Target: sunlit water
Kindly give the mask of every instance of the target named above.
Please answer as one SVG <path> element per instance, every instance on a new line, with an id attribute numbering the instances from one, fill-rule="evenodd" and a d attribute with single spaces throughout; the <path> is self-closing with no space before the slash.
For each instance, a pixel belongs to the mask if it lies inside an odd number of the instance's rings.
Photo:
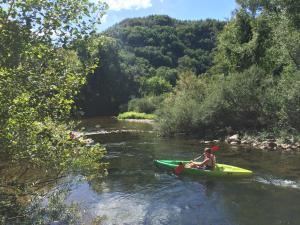
<path id="1" fill-rule="evenodd" d="M 157 136 L 152 125 L 148 124 L 121 122 L 111 118 L 98 118 L 84 121 L 81 126 L 85 127 L 86 133 L 91 138 L 105 146 L 107 150 L 107 154 L 104 160 L 110 163 L 108 176 L 103 181 L 85 182 L 75 182 L 68 201 L 78 202 L 84 215 L 84 220 L 88 225 L 95 216 L 101 216 L 104 224 L 128 225 L 141 224 L 184 224 L 188 225 L 199 224 L 215 225 L 252 224 L 264 225 L 269 224 L 300 224 L 300 154 L 282 154 L 274 152 L 265 152 L 245 147 L 232 147 L 221 144 L 221 149 L 216 153 L 218 162 L 229 164 L 252 170 L 256 173 L 252 178 L 242 179 L 210 179 L 199 177 L 176 176 L 169 171 L 156 168 L 153 163 L 153 159 L 182 159 L 189 160 L 201 154 L 204 145 L 199 145 L 199 140 L 185 137 L 175 138 L 163 138 Z"/>

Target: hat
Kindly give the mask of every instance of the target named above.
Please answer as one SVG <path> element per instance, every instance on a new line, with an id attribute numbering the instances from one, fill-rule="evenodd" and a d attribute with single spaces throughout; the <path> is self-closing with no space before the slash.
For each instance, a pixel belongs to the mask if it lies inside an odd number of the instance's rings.
<path id="1" fill-rule="evenodd" d="M 208 152 L 211 153 L 211 149 L 207 147 L 204 149 L 204 152 Z"/>

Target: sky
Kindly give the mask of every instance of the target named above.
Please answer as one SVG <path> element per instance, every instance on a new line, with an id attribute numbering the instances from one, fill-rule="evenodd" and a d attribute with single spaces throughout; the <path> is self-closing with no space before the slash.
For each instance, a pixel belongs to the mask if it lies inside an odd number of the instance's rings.
<path id="1" fill-rule="evenodd" d="M 98 29 L 102 31 L 126 18 L 140 17 L 144 17 L 150 15 L 168 15 L 173 18 L 185 20 L 197 20 L 209 18 L 212 18 L 220 20 L 226 20 L 230 19 L 232 11 L 236 8 L 235 0 L 103 0 L 108 4 L 109 8 L 107 12 L 102 19 L 102 23 Z"/>

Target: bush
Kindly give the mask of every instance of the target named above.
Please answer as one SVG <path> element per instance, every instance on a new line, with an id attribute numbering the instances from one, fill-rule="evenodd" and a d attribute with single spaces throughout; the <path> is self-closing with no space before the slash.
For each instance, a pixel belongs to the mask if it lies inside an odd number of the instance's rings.
<path id="1" fill-rule="evenodd" d="M 224 118 L 224 124 L 229 125 L 239 130 L 244 129 L 256 129 L 261 128 L 270 124 L 270 115 L 275 113 L 267 110 L 273 108 L 270 105 L 271 102 L 266 102 L 267 98 L 266 98 L 270 88 L 274 88 L 273 83 L 273 77 L 266 75 L 264 71 L 259 69 L 255 66 L 248 69 L 241 73 L 234 73 L 227 77 L 223 90 L 223 95 L 225 104 L 223 109 L 222 109 L 225 114 Z"/>
<path id="2" fill-rule="evenodd" d="M 162 77 L 157 76 L 153 76 L 153 77 L 146 79 L 148 78 L 141 78 L 139 82 L 140 82 L 140 91 L 142 94 L 149 95 L 153 95 L 157 96 L 170 91 L 172 89 L 172 85 Z"/>
<path id="3" fill-rule="evenodd" d="M 226 127 L 230 127 L 236 130 L 261 129 L 273 125 L 276 121 L 276 111 L 271 111 L 278 107 L 278 102 L 273 94 L 272 90 L 274 83 L 273 78 L 267 75 L 261 70 L 255 67 L 250 68 L 242 73 L 233 73 L 226 77 L 222 76 L 202 77 L 198 78 L 192 74 L 188 73 L 182 75 L 174 91 L 166 99 L 159 112 L 161 116 L 160 122 L 162 134 L 172 134 L 180 132 L 189 133 L 196 133 L 201 135 L 216 134 L 219 132 L 224 132 Z"/>
<path id="4" fill-rule="evenodd" d="M 158 109 L 164 98 L 163 94 L 159 96 L 146 96 L 142 98 L 136 98 L 129 101 L 128 106 L 128 110 L 131 111 L 147 113 L 152 113 Z"/>
<path id="5" fill-rule="evenodd" d="M 206 95 L 207 87 L 207 79 L 198 79 L 194 74 L 190 72 L 186 72 L 181 75 L 177 85 L 173 92 L 168 95 L 158 113 L 160 116 L 160 126 L 162 134 L 168 135 L 173 134 L 179 132 L 190 133 L 198 129 L 198 125 L 195 116 L 202 102 Z"/>
<path id="6" fill-rule="evenodd" d="M 279 102 L 281 110 L 280 110 L 279 114 L 280 120 L 280 124 L 290 128 L 295 129 L 300 132 L 300 72 L 298 71 L 292 71 L 283 75 L 279 83 L 279 89 L 278 93 L 279 97 Z"/>

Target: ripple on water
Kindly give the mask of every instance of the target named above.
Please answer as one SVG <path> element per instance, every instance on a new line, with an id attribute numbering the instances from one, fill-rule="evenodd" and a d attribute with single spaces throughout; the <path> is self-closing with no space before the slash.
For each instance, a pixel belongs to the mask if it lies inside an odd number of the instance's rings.
<path id="1" fill-rule="evenodd" d="M 213 193 L 207 196 L 207 187 L 202 183 L 179 179 L 171 174 L 160 174 L 154 173 L 153 177 L 156 182 L 141 184 L 136 185 L 127 190 L 123 188 L 122 181 L 118 186 L 115 181 L 110 180 L 99 185 L 104 188 L 97 192 L 92 188 L 88 182 L 75 186 L 71 194 L 70 199 L 80 202 L 80 207 L 86 212 L 84 216 L 86 225 L 90 223 L 92 218 L 99 216 L 103 218 L 103 224 L 111 225 L 114 224 L 120 225 L 131 224 L 180 224 L 195 225 L 202 221 L 202 224 L 230 224 L 226 215 L 221 209 L 215 207 L 215 203 L 219 197 Z"/>
<path id="2" fill-rule="evenodd" d="M 126 146 L 127 143 L 124 141 L 123 142 L 119 142 L 107 143 L 103 144 L 104 147 L 115 147 Z"/>
<path id="3" fill-rule="evenodd" d="M 112 130 L 100 129 L 102 130 L 91 131 L 83 132 L 82 134 L 85 136 L 97 135 L 114 134 L 131 133 L 153 133 L 155 132 L 150 130 L 148 131 L 142 130 L 126 129 L 122 129 Z"/>
<path id="4" fill-rule="evenodd" d="M 126 193 L 122 192 L 112 192 L 99 195 L 99 201 L 94 203 L 92 207 L 94 216 L 100 216 L 106 219 L 103 224 L 185 224 L 194 225 L 199 224 L 199 220 L 204 222 L 201 224 L 229 224 L 223 212 L 214 207 L 214 203 L 205 196 L 205 187 L 203 187 L 196 182 L 189 182 L 187 183 L 177 179 L 172 179 L 167 178 L 168 182 L 163 182 L 156 185 L 147 185 L 143 187 L 139 187 L 139 192 Z M 196 190 L 197 194 L 195 197 L 195 190 Z"/>
<path id="5" fill-rule="evenodd" d="M 256 177 L 255 179 L 256 181 L 264 184 L 273 185 L 275 186 L 289 188 L 300 189 L 300 182 L 298 181 L 294 181 L 286 179 L 282 179 L 269 177 L 269 178 L 260 177 Z"/>
<path id="6" fill-rule="evenodd" d="M 191 159 L 199 154 L 199 143 L 197 139 L 191 139 L 185 136 L 170 138 L 157 137 L 152 126 L 122 122 L 112 119 L 96 120 L 92 119 L 88 121 L 85 135 L 90 136 L 96 141 L 107 147 L 107 153 L 104 161 L 110 163 L 108 177 L 100 181 L 90 181 L 75 185 L 71 192 L 70 201 L 78 202 L 84 217 L 84 224 L 89 224 L 96 215 L 104 218 L 103 224 L 118 224 L 142 225 L 155 224 L 208 225 L 215 224 L 230 225 L 241 224 L 245 225 L 260 224 L 300 224 L 299 208 L 300 188 L 300 177 L 299 168 L 300 154 L 291 156 L 279 154 L 272 152 L 262 152 L 246 147 L 237 146 L 233 147 L 220 143 L 222 150 L 217 153 L 218 161 L 254 170 L 256 177 L 240 180 L 206 180 L 202 178 L 178 176 L 156 168 L 153 164 L 153 159 Z M 201 144 L 200 149 L 205 146 Z M 275 202 L 280 202 L 279 206 Z"/>
<path id="7" fill-rule="evenodd" d="M 143 222 L 148 204 L 142 195 L 135 194 L 131 194 L 131 195 L 118 192 L 114 192 L 116 193 L 111 193 L 101 196 L 101 201 L 95 204 L 93 211 L 95 216 L 102 216 L 107 219 L 102 224 L 139 224 Z"/>

